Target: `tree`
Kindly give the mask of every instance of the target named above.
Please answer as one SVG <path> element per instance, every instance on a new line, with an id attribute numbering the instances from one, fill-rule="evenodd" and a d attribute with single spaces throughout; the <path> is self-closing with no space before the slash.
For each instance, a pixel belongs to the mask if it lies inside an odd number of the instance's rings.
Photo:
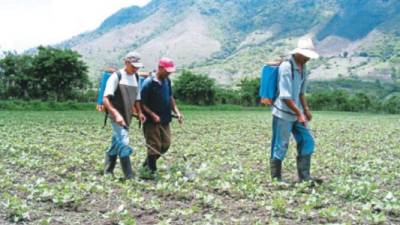
<path id="1" fill-rule="evenodd" d="M 41 98 L 46 100 L 53 95 L 56 101 L 61 100 L 65 100 L 74 95 L 74 91 L 85 89 L 89 83 L 87 72 L 88 69 L 85 63 L 81 60 L 81 56 L 77 52 L 67 49 L 64 50 L 51 47 L 41 47 L 38 48 L 38 53 L 34 58 L 33 62 L 34 68 L 33 67 L 35 78 L 41 82 L 37 85 L 41 86 L 36 90 L 40 90 L 37 94 L 41 96 Z"/>
<path id="2" fill-rule="evenodd" d="M 348 92 L 343 90 L 337 90 L 333 91 L 326 91 L 313 93 L 312 95 L 307 98 L 309 104 L 312 109 L 317 110 L 327 110 L 348 111 L 353 111 L 356 109 L 350 103 L 349 105 L 349 100 L 350 96 Z"/>
<path id="3" fill-rule="evenodd" d="M 383 109 L 387 112 L 394 114 L 399 114 L 400 112 L 400 93 L 396 94 L 393 94 L 389 99 L 385 101 L 383 105 L 384 105 Z"/>
<path id="4" fill-rule="evenodd" d="M 240 85 L 239 83 L 241 97 L 242 105 L 248 106 L 252 106 L 256 105 L 259 101 L 259 97 L 260 79 L 258 78 L 246 78 L 242 80 L 241 79 Z"/>
<path id="5" fill-rule="evenodd" d="M 240 105 L 241 101 L 241 96 L 239 90 L 230 89 L 228 88 L 223 88 L 219 87 L 217 88 L 216 97 L 218 104 L 231 104 Z"/>
<path id="6" fill-rule="evenodd" d="M 371 99 L 367 94 L 360 92 L 358 93 L 357 93 L 349 99 L 349 106 L 350 104 L 353 110 L 351 111 L 366 111 L 373 108 L 373 103 Z"/>
<path id="7" fill-rule="evenodd" d="M 189 104 L 200 105 L 211 105 L 215 103 L 216 89 L 215 81 L 207 76 L 195 74 L 189 71 L 183 71 L 181 75 L 174 81 L 174 94 L 177 99 L 181 101 Z"/>
<path id="8" fill-rule="evenodd" d="M 25 99 L 29 99 L 35 82 L 35 78 L 32 73 L 33 64 L 33 57 L 29 55 L 19 55 L 14 52 L 7 52 L 4 57 L 0 61 L 0 66 L 1 70 L 0 74 L 0 78 L 2 85 L 2 93 L 1 97 L 5 99 L 10 98 Z"/>

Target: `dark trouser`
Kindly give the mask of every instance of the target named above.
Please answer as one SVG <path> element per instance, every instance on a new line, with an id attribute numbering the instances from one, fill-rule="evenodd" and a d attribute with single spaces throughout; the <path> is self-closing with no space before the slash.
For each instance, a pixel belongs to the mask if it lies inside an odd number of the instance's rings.
<path id="1" fill-rule="evenodd" d="M 143 127 L 144 136 L 146 140 L 147 145 L 149 145 L 148 148 L 148 155 L 154 155 L 158 156 L 161 154 L 165 154 L 168 150 L 171 144 L 171 136 L 170 125 L 168 124 L 163 124 L 145 123 Z"/>
<path id="2" fill-rule="evenodd" d="M 157 170 L 156 162 L 159 157 L 167 152 L 170 146 L 171 142 L 171 133 L 169 124 L 163 124 L 145 123 L 143 127 L 144 134 L 146 141 L 148 151 L 147 157 L 143 165 L 148 167 L 153 173 Z"/>

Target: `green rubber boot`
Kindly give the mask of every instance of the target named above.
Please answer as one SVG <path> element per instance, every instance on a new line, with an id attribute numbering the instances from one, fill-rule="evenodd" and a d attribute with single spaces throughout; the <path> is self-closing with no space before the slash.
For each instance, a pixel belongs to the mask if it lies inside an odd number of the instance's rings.
<path id="1" fill-rule="evenodd" d="M 114 170 L 116 165 L 117 157 L 118 156 L 109 156 L 107 152 L 106 151 L 105 156 L 104 175 L 114 175 Z"/>
<path id="2" fill-rule="evenodd" d="M 311 159 L 311 155 L 307 156 L 298 156 L 297 159 L 297 168 L 299 180 L 300 182 L 304 182 L 309 181 L 314 184 L 322 184 L 323 182 L 323 180 L 318 178 L 315 178 L 310 175 Z"/>
<path id="3" fill-rule="evenodd" d="M 282 181 L 282 161 L 277 159 L 271 159 L 270 162 L 271 177 L 273 180 Z"/>
<path id="4" fill-rule="evenodd" d="M 129 156 L 127 157 L 120 158 L 121 167 L 124 174 L 124 176 L 126 180 L 133 179 L 134 177 L 130 160 L 130 158 Z"/>

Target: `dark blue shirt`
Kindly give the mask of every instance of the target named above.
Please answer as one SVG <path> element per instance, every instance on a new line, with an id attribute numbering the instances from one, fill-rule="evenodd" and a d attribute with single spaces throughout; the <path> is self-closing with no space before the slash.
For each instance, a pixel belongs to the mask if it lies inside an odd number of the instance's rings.
<path id="1" fill-rule="evenodd" d="M 171 114 L 172 110 L 172 105 L 171 101 L 172 93 L 171 82 L 168 78 L 160 81 L 155 77 L 153 76 L 147 78 L 143 83 L 141 91 L 141 102 L 148 107 L 148 108 L 159 116 L 162 124 L 167 124 L 171 122 L 172 118 Z M 147 122 L 153 122 L 151 116 L 144 112 L 147 118 Z"/>

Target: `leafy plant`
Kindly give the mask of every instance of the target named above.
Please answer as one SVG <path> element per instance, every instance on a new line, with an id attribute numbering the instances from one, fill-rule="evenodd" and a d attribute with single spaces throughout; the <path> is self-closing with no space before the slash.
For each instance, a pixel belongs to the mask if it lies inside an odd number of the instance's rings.
<path id="1" fill-rule="evenodd" d="M 10 195 L 11 194 L 4 193 L 2 196 L 3 199 L 1 203 L 5 208 L 6 210 L 7 216 L 11 221 L 16 222 L 26 221 L 30 219 L 29 208 L 26 202 L 18 197 Z"/>

